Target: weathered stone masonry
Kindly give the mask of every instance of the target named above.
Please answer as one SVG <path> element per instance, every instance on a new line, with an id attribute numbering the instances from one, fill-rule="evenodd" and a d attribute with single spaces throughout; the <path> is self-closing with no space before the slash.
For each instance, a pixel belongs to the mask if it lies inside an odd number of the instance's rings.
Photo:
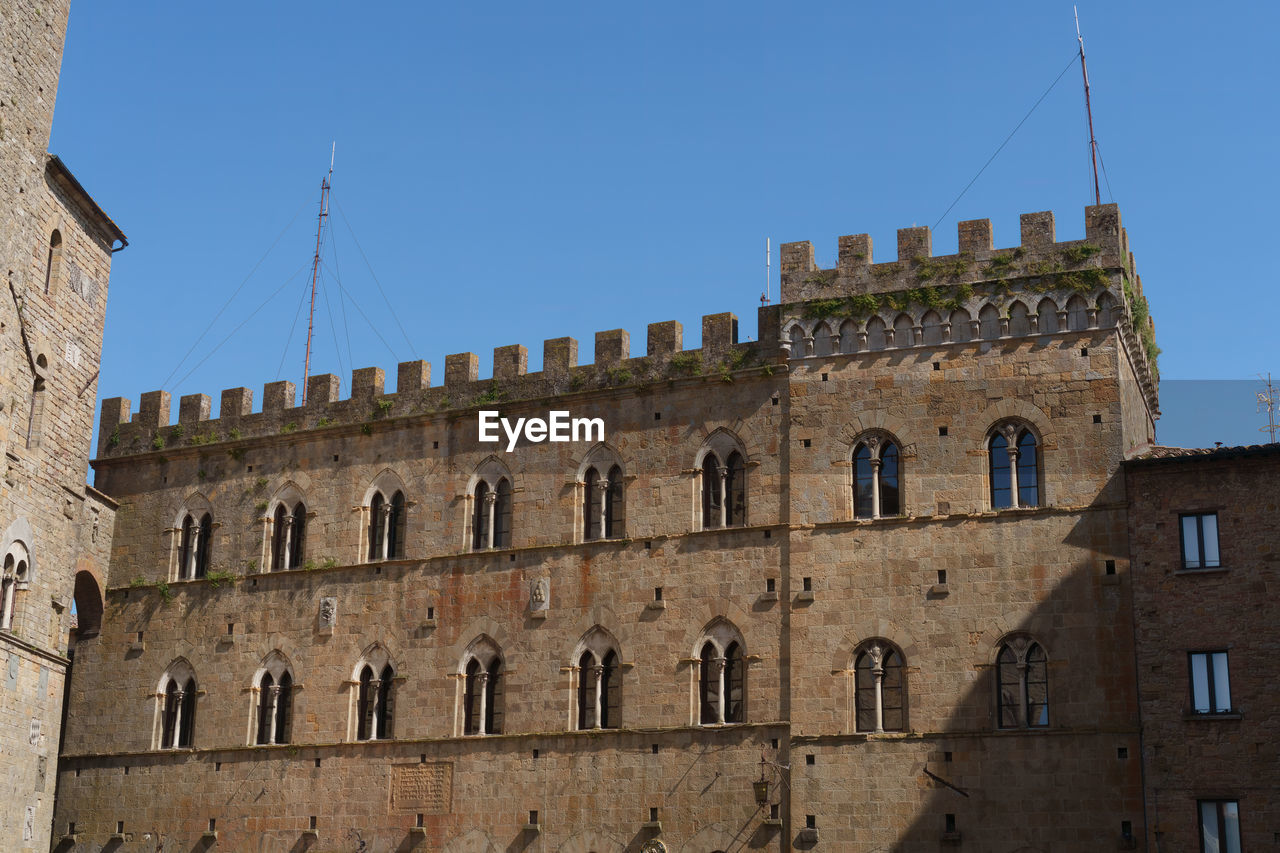
<path id="1" fill-rule="evenodd" d="M 79 643 L 55 831 L 77 849 L 96 849 L 118 831 L 124 845 L 217 843 L 235 849 L 414 849 L 636 850 L 655 838 L 671 849 L 930 849 L 958 842 L 983 850 L 1116 850 L 1143 833 L 1124 484 L 1117 476 L 1121 459 L 1149 448 L 1157 405 L 1142 292 L 1114 205 L 1087 209 L 1085 241 L 1055 242 L 1051 214 L 1024 215 L 1020 247 L 995 250 L 988 222 L 961 223 L 961 254 L 932 258 L 927 228 L 900 231 L 898 261 L 873 265 L 868 237 L 842 238 L 838 267 L 817 270 L 807 243 L 783 246 L 783 305 L 761 309 L 758 342 L 739 344 L 733 315 L 704 317 L 701 350 L 683 350 L 680 323 L 651 324 L 644 357 L 632 358 L 625 331 L 598 333 L 593 364 L 578 365 L 576 340 L 547 341 L 542 372 L 529 374 L 523 346 L 495 349 L 493 378 L 480 381 L 476 354 L 449 355 L 440 387 L 423 361 L 400 364 L 394 394 L 378 368 L 355 371 L 347 400 L 334 376 L 311 377 L 305 408 L 289 382 L 266 385 L 260 412 L 247 388 L 225 390 L 216 420 L 209 396 L 184 396 L 174 425 L 167 393 L 104 401 L 96 485 L 118 501 L 104 632 Z M 476 411 L 485 406 L 512 418 L 560 409 L 606 421 L 607 447 L 524 442 L 510 455 L 476 441 Z M 577 731 L 582 680 L 603 677 L 580 664 L 583 645 L 604 638 L 617 650 L 617 728 Z M 612 540 L 584 541 L 584 470 L 597 458 L 621 468 L 624 527 Z M 289 744 L 255 745 L 263 692 L 255 681 L 270 661 L 288 660 L 293 682 Z M 1024 455 L 1022 508 L 994 506 L 989 455 L 1003 424 L 1035 443 Z M 468 737 L 469 660 L 500 660 L 501 733 Z M 195 675 L 191 746 L 164 749 L 166 675 L 177 663 Z M 402 558 L 369 560 L 371 494 L 405 494 Z M 509 544 L 476 552 L 476 483 L 509 484 Z M 897 449 L 897 482 L 879 482 L 884 517 L 858 518 L 859 449 Z M 305 508 L 305 557 L 299 569 L 271 572 L 276 504 Z M 185 517 L 211 516 L 206 578 L 181 581 Z M 718 476 L 742 523 L 704 530 L 704 479 Z M 868 691 L 903 707 L 901 731 L 867 731 Z M 380 715 L 391 706 L 389 738 L 358 742 L 361 714 Z M 727 670 L 726 707 L 706 709 L 700 680 Z M 903 677 L 859 670 L 870 649 Z M 707 636 L 742 658 L 702 661 Z M 768 800 L 758 806 L 752 792 L 764 753 Z M 1018 704 L 1021 677 L 1037 710 Z"/>

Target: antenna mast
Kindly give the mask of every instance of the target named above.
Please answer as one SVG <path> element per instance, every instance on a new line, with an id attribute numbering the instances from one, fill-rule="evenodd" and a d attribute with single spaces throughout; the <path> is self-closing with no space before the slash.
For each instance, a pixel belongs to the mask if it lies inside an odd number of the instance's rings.
<path id="1" fill-rule="evenodd" d="M 313 262 L 310 297 L 310 307 L 302 389 L 302 405 L 306 406 L 314 317 L 315 301 L 322 240 L 323 225 L 328 215 L 328 202 L 336 145 L 336 140 L 331 147 L 331 161 L 327 176 L 322 180 L 320 206 L 317 231 L 316 247 Z"/>
<path id="2" fill-rule="evenodd" d="M 1268 425 L 1258 428 L 1262 432 L 1269 432 L 1270 442 L 1275 443 L 1277 432 L 1280 428 L 1276 421 L 1277 405 L 1280 401 L 1271 379 L 1271 374 L 1267 373 L 1265 384 L 1265 391 L 1257 393 L 1258 406 L 1259 412 L 1265 407 L 1268 417 Z"/>
<path id="3" fill-rule="evenodd" d="M 761 297 L 761 302 L 762 306 L 768 306 L 771 302 L 771 238 L 766 237 L 766 290 Z"/>
<path id="4" fill-rule="evenodd" d="M 1095 189 L 1095 204 L 1100 205 L 1100 193 L 1098 177 L 1097 156 L 1097 145 L 1094 133 L 1091 110 L 1090 89 L 1083 41 L 1079 26 L 1078 9 L 1073 5 L 1082 70 L 1090 139 L 1089 141 L 1094 185 Z"/>

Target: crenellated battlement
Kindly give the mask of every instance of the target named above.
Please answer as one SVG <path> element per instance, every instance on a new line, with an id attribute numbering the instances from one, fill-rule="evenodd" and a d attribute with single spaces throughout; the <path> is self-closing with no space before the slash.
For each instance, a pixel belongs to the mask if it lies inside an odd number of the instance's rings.
<path id="1" fill-rule="evenodd" d="M 781 244 L 781 294 L 784 304 L 858 294 L 886 293 L 927 284 L 954 284 L 1039 275 L 1085 268 L 1123 270 L 1133 279 L 1127 235 L 1121 225 L 1117 204 L 1089 206 L 1085 211 L 1085 236 L 1083 240 L 1056 242 L 1054 214 L 1050 211 L 1021 214 L 1019 246 L 995 249 L 990 219 L 958 222 L 958 253 L 950 255 L 933 255 L 931 229 L 925 225 L 897 230 L 897 259 L 875 264 L 871 237 L 867 233 L 839 237 L 837 265 L 825 271 L 817 266 L 812 244 L 807 241 Z"/>
<path id="2" fill-rule="evenodd" d="M 595 333 L 593 363 L 579 364 L 579 341 L 568 336 L 544 341 L 542 371 L 529 373 L 527 347 L 517 344 L 494 348 L 491 378 L 479 379 L 480 358 L 473 352 L 446 355 L 443 385 L 431 385 L 431 365 L 424 361 L 401 362 L 397 367 L 395 392 L 386 392 L 386 373 L 379 367 L 360 368 L 352 372 L 349 398 L 342 398 L 340 377 L 329 373 L 308 378 L 305 405 L 299 405 L 299 390 L 292 381 L 269 382 L 263 388 L 261 410 L 254 411 L 254 390 L 240 386 L 222 391 L 217 419 L 212 417 L 212 396 L 205 394 L 184 395 L 179 399 L 177 423 L 173 423 L 171 397 L 165 390 L 142 393 L 136 413 L 127 398 L 113 397 L 102 402 L 97 456 L 101 459 L 325 428 L 368 424 L 394 417 L 442 414 L 457 410 L 574 393 L 589 393 L 665 380 L 711 375 L 761 366 L 777 358 L 777 308 L 761 308 L 760 329 L 774 329 L 758 342 L 738 343 L 738 318 L 730 312 L 702 317 L 702 348 L 683 350 L 683 325 L 676 320 L 649 324 L 645 356 L 632 357 L 628 331 L 619 328 Z"/>

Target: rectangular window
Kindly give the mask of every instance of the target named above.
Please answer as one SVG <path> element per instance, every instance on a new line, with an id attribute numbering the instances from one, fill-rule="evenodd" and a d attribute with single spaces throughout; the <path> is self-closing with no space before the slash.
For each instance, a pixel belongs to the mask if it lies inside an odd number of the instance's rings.
<path id="1" fill-rule="evenodd" d="M 1228 671 L 1228 659 L 1226 651 L 1189 653 L 1192 712 L 1199 714 L 1215 714 L 1232 712 Z"/>
<path id="2" fill-rule="evenodd" d="M 1180 516 L 1180 528 L 1184 569 L 1216 568 L 1220 567 L 1217 518 L 1216 513 L 1204 513 Z"/>
<path id="3" fill-rule="evenodd" d="M 1200 800 L 1198 804 L 1201 841 L 1200 853 L 1240 853 L 1241 849 L 1239 822 L 1238 802 L 1234 800 Z"/>

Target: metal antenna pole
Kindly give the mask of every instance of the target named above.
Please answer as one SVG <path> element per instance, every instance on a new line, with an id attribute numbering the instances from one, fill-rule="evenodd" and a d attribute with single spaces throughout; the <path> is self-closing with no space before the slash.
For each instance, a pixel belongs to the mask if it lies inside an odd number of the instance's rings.
<path id="1" fill-rule="evenodd" d="M 1280 428 L 1276 421 L 1277 404 L 1280 400 L 1277 395 L 1276 389 L 1272 383 L 1271 374 L 1268 373 L 1265 380 L 1265 391 L 1257 393 L 1258 406 L 1259 412 L 1265 407 L 1268 418 L 1268 426 L 1259 427 L 1259 431 L 1268 432 L 1271 443 L 1275 443 L 1277 432 Z"/>
<path id="2" fill-rule="evenodd" d="M 323 226 L 328 214 L 328 198 L 331 182 L 336 144 L 335 140 L 331 149 L 331 161 L 328 174 L 322 181 L 315 253 L 313 259 L 313 268 L 311 281 L 310 306 L 302 388 L 302 406 L 306 405 L 313 331 L 315 302 L 322 237 Z"/>
<path id="3" fill-rule="evenodd" d="M 761 299 L 762 305 L 767 306 L 771 303 L 771 238 L 766 237 L 766 290 Z"/>
<path id="4" fill-rule="evenodd" d="M 1075 18 L 1083 78 L 1090 137 L 1089 141 L 1094 185 L 1095 189 L 1095 204 L 1100 205 L 1100 193 L 1097 162 L 1097 145 L 1094 133 L 1091 110 L 1090 89 L 1083 41 L 1079 26 L 1078 9 L 1073 6 Z"/>

